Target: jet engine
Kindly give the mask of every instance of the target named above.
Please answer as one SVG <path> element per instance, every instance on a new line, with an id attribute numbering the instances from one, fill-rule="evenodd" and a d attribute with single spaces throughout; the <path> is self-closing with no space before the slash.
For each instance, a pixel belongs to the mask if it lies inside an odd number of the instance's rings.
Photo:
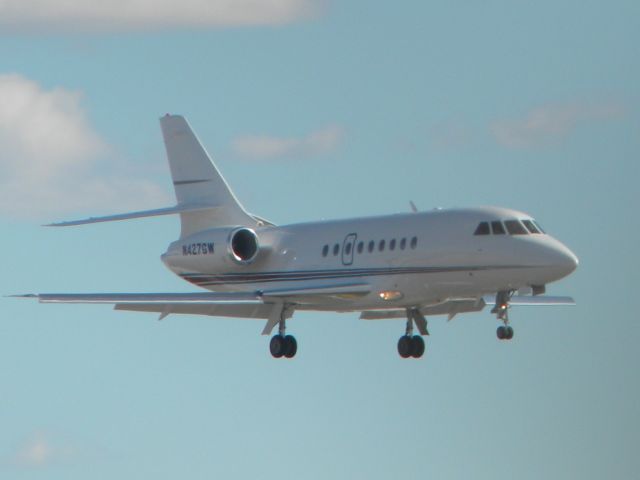
<path id="1" fill-rule="evenodd" d="M 251 263 L 257 258 L 260 248 L 258 238 L 255 232 L 251 229 L 245 227 L 241 227 L 232 231 L 229 237 L 228 244 L 228 251 L 234 261 L 240 264 L 247 264 Z"/>

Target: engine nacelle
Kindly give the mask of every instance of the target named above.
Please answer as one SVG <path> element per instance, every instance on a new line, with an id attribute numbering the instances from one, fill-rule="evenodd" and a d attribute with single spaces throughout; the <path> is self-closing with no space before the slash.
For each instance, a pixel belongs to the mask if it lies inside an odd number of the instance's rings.
<path id="1" fill-rule="evenodd" d="M 251 228 L 241 227 L 232 231 L 228 240 L 228 251 L 232 259 L 239 264 L 247 264 L 251 263 L 257 258 L 260 248 L 258 238 L 256 234 Z"/>

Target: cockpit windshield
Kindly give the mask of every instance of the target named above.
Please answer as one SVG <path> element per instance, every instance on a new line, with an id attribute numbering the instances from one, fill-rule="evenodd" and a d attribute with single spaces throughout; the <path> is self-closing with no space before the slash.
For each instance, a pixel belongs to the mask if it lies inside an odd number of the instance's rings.
<path id="1" fill-rule="evenodd" d="M 533 234 L 537 234 L 541 232 L 539 230 L 531 220 L 523 220 L 522 222 L 529 232 Z"/>
<path id="2" fill-rule="evenodd" d="M 479 223 L 474 231 L 474 235 L 504 235 L 507 233 L 510 235 L 544 234 L 545 232 L 535 220 L 531 219 L 506 219 L 502 221 L 484 221 Z"/>
<path id="3" fill-rule="evenodd" d="M 507 220 L 504 222 L 508 232 L 511 235 L 525 235 L 528 233 L 524 226 L 517 220 Z"/>

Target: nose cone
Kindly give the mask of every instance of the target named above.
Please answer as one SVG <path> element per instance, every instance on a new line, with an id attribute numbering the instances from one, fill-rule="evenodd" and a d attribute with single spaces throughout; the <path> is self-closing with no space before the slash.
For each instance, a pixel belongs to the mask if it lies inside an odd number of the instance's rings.
<path id="1" fill-rule="evenodd" d="M 560 242 L 555 239 L 549 247 L 549 255 L 553 268 L 558 279 L 568 276 L 577 268 L 579 261 L 577 257 L 570 249 Z"/>
<path id="2" fill-rule="evenodd" d="M 575 271 L 579 263 L 579 260 L 575 254 L 569 249 L 566 246 L 561 254 L 562 259 L 561 264 L 561 268 L 565 270 L 564 276 L 568 275 Z"/>

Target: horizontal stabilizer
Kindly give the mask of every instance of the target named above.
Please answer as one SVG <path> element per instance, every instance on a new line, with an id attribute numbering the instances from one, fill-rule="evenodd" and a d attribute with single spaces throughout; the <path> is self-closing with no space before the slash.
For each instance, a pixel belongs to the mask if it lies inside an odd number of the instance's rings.
<path id="1" fill-rule="evenodd" d="M 168 215 L 216 209 L 217 207 L 209 205 L 179 205 L 177 206 L 151 210 L 138 211 L 99 217 L 92 217 L 85 219 L 52 223 L 43 226 L 52 227 L 58 227 L 75 226 L 89 224 L 124 220 L 149 217 Z"/>

